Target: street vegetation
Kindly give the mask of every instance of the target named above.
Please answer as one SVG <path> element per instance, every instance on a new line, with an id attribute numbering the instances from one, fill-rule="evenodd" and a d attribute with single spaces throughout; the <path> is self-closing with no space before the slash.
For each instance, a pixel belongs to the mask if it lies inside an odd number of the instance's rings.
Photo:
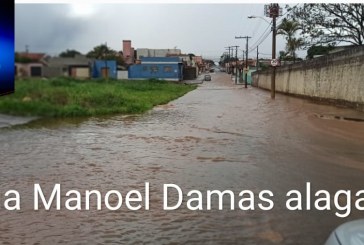
<path id="1" fill-rule="evenodd" d="M 96 80 L 78 80 L 71 78 L 61 78 L 47 79 L 34 78 L 15 81 L 16 93 L 0 98 L 0 113 L 4 113 L 13 115 L 32 116 L 59 117 L 93 116 L 119 113 L 124 114 L 142 113 L 160 104 L 164 104 L 179 97 L 196 88 L 194 85 L 187 85 L 164 81 L 156 80 L 108 80 L 104 79 Z"/>
<path id="2" fill-rule="evenodd" d="M 328 45 L 335 46 L 341 42 L 356 46 L 364 44 L 364 3 L 343 3 L 321 4 L 314 4 L 308 3 L 306 4 L 299 4 L 292 8 L 288 7 L 289 14 L 288 17 L 291 21 L 297 22 L 302 33 L 301 34 L 307 41 L 305 46 L 310 47 L 314 45 Z"/>
<path id="3" fill-rule="evenodd" d="M 287 40 L 286 47 L 286 52 L 280 53 L 280 59 L 283 60 L 288 60 L 287 58 L 293 57 L 292 58 L 294 63 L 296 60 L 296 50 L 300 48 L 304 45 L 304 41 L 303 38 L 299 38 L 295 37 L 296 33 L 300 28 L 299 23 L 296 21 L 292 21 L 285 18 L 284 18 L 281 24 L 278 26 L 277 30 L 277 34 L 285 36 L 286 42 Z"/>
<path id="4" fill-rule="evenodd" d="M 288 17 L 283 19 L 277 30 L 277 34 L 285 36 L 286 42 L 286 50 L 280 52 L 280 60 L 291 60 L 295 61 L 297 59 L 295 50 L 303 48 L 308 49 L 307 58 L 312 58 L 316 55 L 325 55 L 336 46 L 340 43 L 356 46 L 364 44 L 364 4 L 341 4 L 298 4 L 292 8 L 287 5 Z M 301 37 L 295 37 L 297 33 Z"/>
<path id="5" fill-rule="evenodd" d="M 331 4 L 297 4 L 296 6 L 292 7 L 287 6 L 288 16 L 287 18 L 289 23 L 293 25 L 296 28 L 291 29 L 299 32 L 300 38 L 292 39 L 290 41 L 286 34 L 287 48 L 294 55 L 294 50 L 302 48 L 307 49 L 307 59 L 311 59 L 316 55 L 326 55 L 331 50 L 340 44 L 343 45 L 359 46 L 364 44 L 364 4 L 360 3 L 335 3 Z"/>
<path id="6" fill-rule="evenodd" d="M 359 46 L 364 45 L 364 3 L 303 3 L 305 4 L 286 5 L 286 12 L 283 19 L 279 20 L 276 30 L 278 35 L 282 35 L 286 41 L 286 45 L 285 50 L 279 51 L 279 59 L 283 61 L 295 61 L 304 59 L 297 57 L 296 51 L 302 49 L 307 50 L 307 54 L 306 59 L 311 59 L 318 55 L 325 55 L 338 46 Z M 226 63 L 234 61 L 229 55 L 223 54 L 220 58 L 220 64 L 222 67 Z M 250 48 L 251 51 L 258 47 L 265 39 L 269 35 L 265 31 L 255 46 Z M 263 64 L 261 64 L 262 70 L 264 70 Z"/>

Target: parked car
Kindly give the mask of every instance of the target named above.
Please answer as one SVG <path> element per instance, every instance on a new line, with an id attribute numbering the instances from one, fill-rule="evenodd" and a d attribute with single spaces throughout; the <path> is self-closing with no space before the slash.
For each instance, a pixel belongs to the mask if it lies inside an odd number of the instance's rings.
<path id="1" fill-rule="evenodd" d="M 211 75 L 207 74 L 204 76 L 204 81 L 211 81 Z"/>
<path id="2" fill-rule="evenodd" d="M 349 222 L 348 222 L 341 225 L 332 232 L 325 244 L 326 245 L 364 245 L 364 219 L 361 219 Z"/>

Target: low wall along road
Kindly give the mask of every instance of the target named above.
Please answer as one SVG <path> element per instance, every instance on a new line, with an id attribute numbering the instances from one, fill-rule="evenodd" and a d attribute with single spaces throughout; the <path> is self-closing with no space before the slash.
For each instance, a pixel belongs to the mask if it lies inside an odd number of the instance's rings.
<path id="1" fill-rule="evenodd" d="M 303 62 L 298 63 L 277 68 L 276 73 L 276 91 L 284 93 L 302 96 L 325 101 L 330 101 L 336 104 L 343 104 L 364 111 L 364 47 L 362 46 L 348 50 L 332 54 Z M 253 74 L 253 86 L 265 89 L 271 89 L 271 75 L 270 70 Z"/>

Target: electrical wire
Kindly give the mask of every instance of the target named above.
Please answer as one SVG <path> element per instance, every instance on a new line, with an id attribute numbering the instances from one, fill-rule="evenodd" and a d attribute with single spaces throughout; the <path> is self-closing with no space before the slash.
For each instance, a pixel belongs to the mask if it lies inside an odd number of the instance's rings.
<path id="1" fill-rule="evenodd" d="M 251 48 L 248 49 L 248 54 L 253 51 L 256 50 L 259 45 L 264 42 L 269 35 L 272 31 L 273 30 L 269 30 L 269 26 L 270 28 L 272 24 L 272 20 L 269 25 L 267 27 L 262 34 L 252 46 L 251 44 Z M 284 17 L 286 15 L 296 7 L 300 4 L 296 4 L 295 6 L 290 9 L 290 10 L 285 12 L 281 17 L 280 15 L 280 19 L 276 25 L 278 26 L 282 23 L 283 19 L 282 17 Z M 272 55 L 270 54 L 264 54 L 267 55 Z M 264 53 L 259 53 L 262 54 Z"/>
<path id="2" fill-rule="evenodd" d="M 270 31 L 264 34 L 263 32 L 263 35 L 257 40 L 259 41 L 256 41 L 248 51 L 249 52 L 253 51 L 254 50 L 263 42 L 264 42 L 271 32 L 271 30 L 268 30 Z"/>
<path id="3" fill-rule="evenodd" d="M 271 29 L 269 32 L 265 33 L 272 24 L 272 20 L 271 22 L 267 28 L 254 44 L 251 47 L 248 51 L 248 53 L 253 51 L 257 49 L 257 48 L 261 43 L 265 41 L 265 40 L 269 35 L 272 31 Z M 283 17 L 289 13 L 293 9 L 299 5 L 300 4 L 296 4 L 295 6 L 290 9 L 290 10 L 285 12 L 280 18 L 279 22 L 276 24 L 277 26 L 281 24 L 283 20 L 282 17 Z"/>
<path id="4" fill-rule="evenodd" d="M 270 23 L 264 31 L 261 36 L 262 37 L 257 38 L 259 39 L 251 46 L 255 46 L 256 44 L 257 43 L 258 43 L 261 38 L 266 34 L 264 33 L 268 31 L 270 26 L 272 25 L 272 20 Z"/>
<path id="5" fill-rule="evenodd" d="M 271 56 L 271 54 L 263 53 L 259 53 L 259 54 Z"/>

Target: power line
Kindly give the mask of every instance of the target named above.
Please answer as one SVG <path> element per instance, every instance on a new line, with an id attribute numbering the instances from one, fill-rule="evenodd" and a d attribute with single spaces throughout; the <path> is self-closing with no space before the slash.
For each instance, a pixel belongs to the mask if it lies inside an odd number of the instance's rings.
<path id="1" fill-rule="evenodd" d="M 268 31 L 270 26 L 271 26 L 271 22 L 264 31 L 262 35 L 260 35 L 262 36 L 258 38 L 258 40 L 251 46 L 255 46 L 257 42 L 259 42 L 260 39 L 264 36 L 266 31 Z"/>
<path id="2" fill-rule="evenodd" d="M 252 31 L 252 36 L 255 36 L 256 33 L 259 29 L 261 25 L 262 21 L 258 21 L 255 27 L 253 33 Z"/>
<path id="3" fill-rule="evenodd" d="M 249 52 L 251 52 L 255 50 L 261 43 L 265 41 L 265 40 L 269 35 L 272 31 L 271 29 L 267 34 L 266 32 L 268 29 L 272 24 L 272 22 L 271 22 L 261 36 L 262 37 L 259 37 L 257 41 L 253 44 L 249 50 Z M 282 23 L 283 19 L 282 17 L 284 17 L 286 15 L 296 7 L 300 4 L 297 4 L 288 11 L 286 11 L 286 13 L 282 15 L 279 23 L 276 24 L 279 25 Z"/>
<path id="4" fill-rule="evenodd" d="M 252 46 L 249 50 L 249 52 L 250 52 L 256 49 L 256 47 L 260 45 L 267 37 L 271 32 L 271 30 L 269 30 L 270 25 L 271 27 L 272 21 L 267 27 L 263 33 L 258 39 Z"/>
<path id="5" fill-rule="evenodd" d="M 249 52 L 251 52 L 255 50 L 260 44 L 264 42 L 271 32 L 269 32 L 261 39 L 262 40 L 258 42 L 260 43 L 255 43 L 255 46 L 251 47 L 249 50 Z"/>
<path id="6" fill-rule="evenodd" d="M 269 35 L 272 31 L 271 30 L 265 34 L 263 38 L 263 35 L 260 39 L 260 40 L 257 41 L 249 51 L 250 52 L 256 49 L 261 43 L 265 41 L 265 40 Z"/>

